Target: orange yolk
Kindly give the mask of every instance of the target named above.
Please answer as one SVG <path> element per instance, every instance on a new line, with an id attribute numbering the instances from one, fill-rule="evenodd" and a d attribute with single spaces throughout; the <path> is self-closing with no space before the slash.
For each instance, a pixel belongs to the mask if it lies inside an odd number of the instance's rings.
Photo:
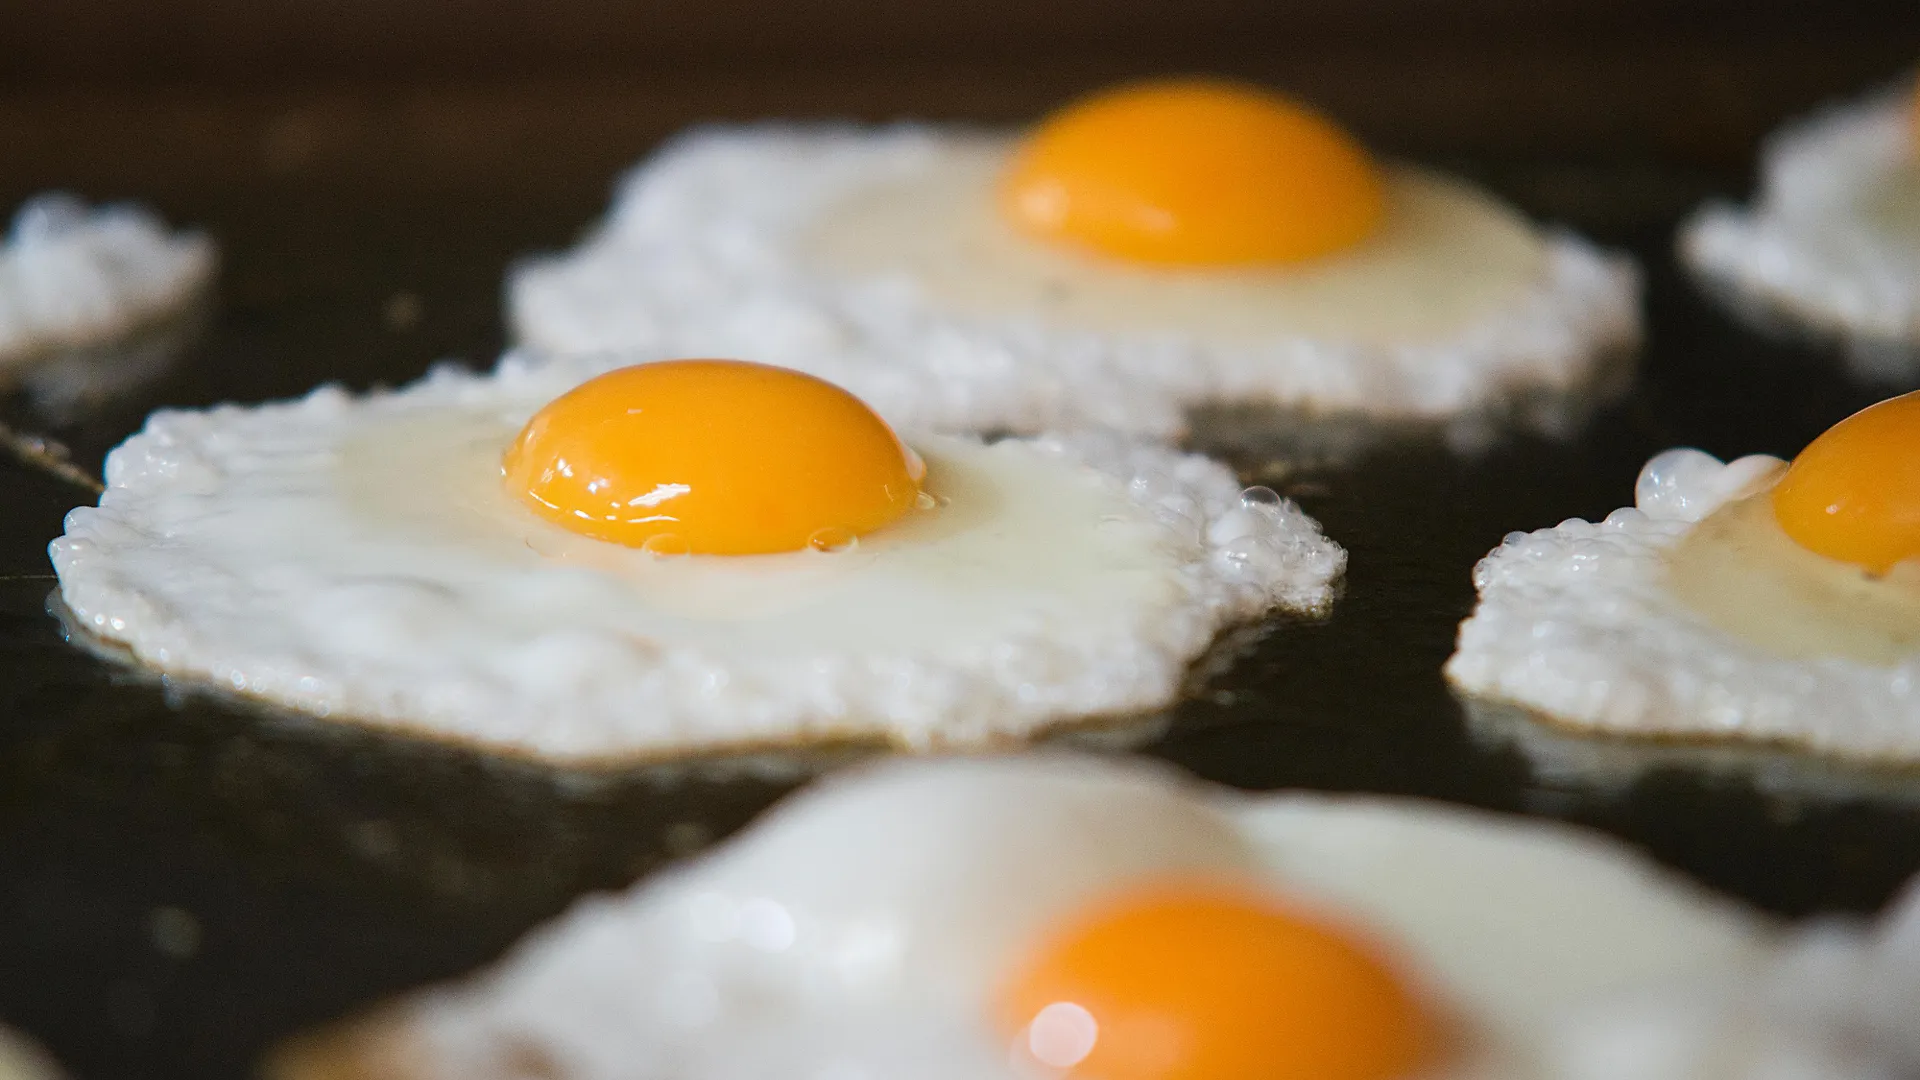
<path id="1" fill-rule="evenodd" d="M 1000 996 L 1001 1021 L 1020 1052 L 1079 1080 L 1397 1080 L 1433 1060 L 1439 1045 L 1438 1025 L 1370 948 L 1338 930 L 1277 906 L 1270 898 L 1241 889 L 1162 885 L 1133 891 L 1084 914 L 1045 942 Z"/>
<path id="2" fill-rule="evenodd" d="M 858 399 L 828 382 L 788 369 L 732 360 L 678 360 L 627 367 L 594 378 L 550 403 L 529 421 L 502 460 L 507 488 L 545 519 L 587 536 L 667 554 L 758 554 L 843 546 L 849 539 L 890 524 L 916 505 L 923 465 L 883 421 Z"/>
<path id="3" fill-rule="evenodd" d="M 1335 125 L 1298 103 L 1256 88 L 1225 81 L 1196 79 L 1149 82 L 1101 93 L 1069 105 L 1041 123 L 1025 141 L 1002 180 L 1002 210 L 1015 227 L 1034 237 L 1140 263 L 1196 267 L 1283 263 L 1306 260 L 1353 246 L 1373 232 L 1384 211 L 1383 185 L 1365 149 Z"/>
<path id="4" fill-rule="evenodd" d="M 1818 554 L 1858 565 L 1877 575 L 1906 559 L 1920 556 L 1920 393 L 1911 393 L 1872 406 L 1845 419 L 1809 444 L 1797 457 L 1772 492 L 1773 509 L 1780 526 L 1796 543 Z"/>

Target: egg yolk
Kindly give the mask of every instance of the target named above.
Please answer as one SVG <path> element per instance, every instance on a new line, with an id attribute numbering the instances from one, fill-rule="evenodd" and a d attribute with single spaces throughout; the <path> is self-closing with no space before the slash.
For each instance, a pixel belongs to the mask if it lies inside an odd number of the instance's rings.
<path id="1" fill-rule="evenodd" d="M 1247 890 L 1176 885 L 1141 888 L 1098 906 L 1046 939 L 1000 995 L 1000 1019 L 1019 1053 L 1082 1080 L 1399 1080 L 1433 1059 L 1439 1044 L 1437 1024 L 1371 949 L 1346 933 L 1279 907 L 1272 899 Z"/>
<path id="2" fill-rule="evenodd" d="M 1809 444 L 1796 458 L 1772 492 L 1773 509 L 1780 527 L 1799 545 L 1818 554 L 1858 565 L 1877 575 L 1906 559 L 1920 556 L 1920 393 L 1912 393 L 1874 405 L 1840 422 Z"/>
<path id="3" fill-rule="evenodd" d="M 1276 94 L 1231 82 L 1195 79 L 1149 82 L 1101 93 L 1069 105 L 1041 123 L 1019 149 L 1002 180 L 1001 209 L 1016 228 L 1034 237 L 1138 263 L 1199 267 L 1300 262 L 1353 246 L 1374 231 L 1384 211 L 1383 185 L 1364 148 L 1340 129 L 1308 108 Z"/>
<path id="4" fill-rule="evenodd" d="M 883 421 L 855 396 L 825 381 L 789 369 L 732 360 L 675 360 L 628 367 L 596 377 L 548 404 L 527 423 L 502 460 L 505 485 L 539 515 L 580 534 L 665 554 L 741 555 L 843 547 L 850 539 L 888 525 L 916 506 L 924 466 Z"/>

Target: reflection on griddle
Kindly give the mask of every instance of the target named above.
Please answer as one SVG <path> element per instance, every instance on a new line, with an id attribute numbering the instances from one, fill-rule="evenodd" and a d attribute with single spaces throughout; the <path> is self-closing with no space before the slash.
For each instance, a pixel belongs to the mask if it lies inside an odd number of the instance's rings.
<path id="1" fill-rule="evenodd" d="M 1189 414 L 1191 447 L 1218 456 L 1261 456 L 1290 463 L 1294 468 L 1336 468 L 1346 466 L 1385 444 L 1434 440 L 1461 457 L 1478 457 L 1520 433 L 1563 443 L 1578 438 L 1596 414 L 1622 397 L 1630 389 L 1637 364 L 1637 352 L 1628 350 L 1613 352 L 1596 366 L 1591 381 L 1564 394 L 1536 390 L 1504 400 L 1496 407 L 1439 419 L 1377 418 L 1354 412 L 1316 413 L 1257 404 L 1208 406 Z"/>
<path id="2" fill-rule="evenodd" d="M 123 648 L 79 627 L 55 589 L 45 601 L 70 649 L 68 662 L 106 671 L 107 680 L 85 696 L 115 699 L 113 708 L 77 708 L 80 722 L 58 730 L 42 757 L 87 773 L 95 749 L 121 742 L 119 724 L 138 724 L 154 782 L 174 792 L 190 792 L 200 811 L 241 836 L 244 848 L 279 872 L 328 881 L 371 880 L 441 904 L 544 914 L 583 892 L 618 887 L 728 835 L 777 798 L 820 774 L 888 751 L 872 745 L 832 745 L 710 754 L 644 763 L 567 766 L 473 749 L 334 719 L 322 719 L 143 667 Z M 1066 728 L 1049 740 L 1090 750 L 1127 750 L 1165 734 L 1170 720 L 1164 713 Z M 1225 639 L 1212 655 L 1220 659 L 1247 646 L 1245 635 Z M 157 688 L 165 710 L 127 708 Z M 32 783 L 58 783 L 59 769 L 28 778 Z"/>
<path id="3" fill-rule="evenodd" d="M 8 367 L 0 375 L 24 396 L 29 412 L 51 426 L 72 424 L 86 412 L 113 400 L 139 391 L 168 373 L 186 350 L 199 340 L 210 322 L 215 308 L 211 295 L 202 295 L 186 308 L 114 342 L 85 348 L 53 351 Z"/>
<path id="4" fill-rule="evenodd" d="M 1820 804 L 1864 802 L 1920 807 L 1920 767 L 1882 767 L 1837 760 L 1787 747 L 1720 742 L 1639 739 L 1581 733 L 1538 717 L 1521 706 L 1463 696 L 1459 697 L 1472 735 L 1490 746 L 1515 748 L 1528 760 L 1536 784 L 1551 788 L 1601 790 L 1623 795 L 1653 774 L 1677 772 L 1748 787 L 1768 797 Z"/>

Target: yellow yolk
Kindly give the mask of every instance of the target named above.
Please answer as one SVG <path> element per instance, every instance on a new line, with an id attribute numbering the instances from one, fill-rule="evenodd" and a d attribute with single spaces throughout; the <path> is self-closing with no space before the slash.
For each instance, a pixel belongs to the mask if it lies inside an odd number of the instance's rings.
<path id="1" fill-rule="evenodd" d="M 1250 890 L 1188 886 L 1147 887 L 1101 905 L 1046 940 L 1000 996 L 1001 1021 L 1020 1052 L 1082 1080 L 1400 1080 L 1434 1057 L 1439 1045 L 1438 1025 L 1370 948 L 1340 931 L 1299 915 Z"/>
<path id="2" fill-rule="evenodd" d="M 1025 141 L 1002 180 L 1002 211 L 1017 228 L 1032 236 L 1139 263 L 1197 267 L 1284 263 L 1306 260 L 1354 246 L 1374 231 L 1384 211 L 1383 184 L 1363 147 L 1336 126 L 1299 103 L 1259 89 L 1226 81 L 1193 79 L 1151 82 L 1100 93 L 1068 106 L 1042 122 Z"/>
<path id="3" fill-rule="evenodd" d="M 667 554 L 757 554 L 843 546 L 848 540 L 891 523 L 916 505 L 923 465 L 882 420 L 854 396 L 827 382 L 792 370 L 732 360 L 678 360 L 627 367 L 594 378 L 550 403 L 531 419 L 502 459 L 505 484 L 541 517 L 587 536 Z"/>
<path id="4" fill-rule="evenodd" d="M 1772 492 L 1772 504 L 1779 526 L 1799 545 L 1818 554 L 1858 565 L 1877 575 L 1906 559 L 1920 556 L 1920 393 L 1912 393 L 1871 406 L 1840 422 L 1809 444 L 1797 457 Z"/>

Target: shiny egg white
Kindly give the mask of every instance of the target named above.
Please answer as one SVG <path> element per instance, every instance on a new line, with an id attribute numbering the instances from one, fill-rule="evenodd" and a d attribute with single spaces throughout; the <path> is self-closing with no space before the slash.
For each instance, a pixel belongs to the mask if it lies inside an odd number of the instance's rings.
<path id="1" fill-rule="evenodd" d="M 1856 999 L 1920 985 L 1920 915 L 1899 915 L 1879 935 L 1834 931 L 1800 937 L 1666 874 L 1622 846 L 1578 830 L 1398 799 L 1300 794 L 1248 795 L 1194 785 L 1140 762 L 1041 755 L 1022 758 L 897 762 L 818 783 L 704 857 L 620 894 L 591 898 L 531 936 L 487 972 L 412 996 L 353 1025 L 303 1042 L 276 1059 L 275 1080 L 379 1075 L 384 1080 L 762 1080 L 774 1076 L 824 1080 L 1029 1080 L 1038 1074 L 984 1020 L 996 986 L 1051 924 L 1116 889 L 1186 876 L 1249 882 L 1367 932 L 1454 1027 L 1453 1054 L 1425 1077 L 1458 1080 L 1742 1080 L 1803 1075 L 1866 1080 L 1914 1049 L 1915 998 L 1909 993 L 1830 1015 Z M 1767 1072 L 1764 1068 L 1812 1063 L 1824 1072 Z M 1740 1068 L 1695 1068 L 1716 1054 Z"/>
<path id="2" fill-rule="evenodd" d="M 1608 381 L 1640 331 L 1633 266 L 1566 233 L 1545 233 L 1500 201 L 1461 181 L 1397 164 L 1386 169 L 1388 211 L 1380 232 L 1357 247 L 1294 268 L 1156 271 L 1053 249 L 1016 235 L 994 207 L 994 181 L 1014 143 L 1009 136 L 916 125 L 875 129 L 764 125 L 703 130 L 675 140 L 629 176 L 606 222 L 573 252 L 524 264 L 511 275 L 508 307 L 515 334 L 534 356 L 589 369 L 717 349 L 803 369 L 845 386 L 909 428 L 1031 431 L 1092 425 L 1161 436 L 1182 431 L 1192 406 L 1241 403 L 1392 418 L 1437 418 L 1496 413 L 1531 398 L 1589 394 Z"/>
<path id="3" fill-rule="evenodd" d="M 1920 372 L 1920 147 L 1915 138 L 1915 85 L 1906 78 L 1898 86 L 1856 102 L 1836 106 L 1774 134 L 1762 149 L 1758 192 L 1746 207 L 1716 202 L 1701 209 L 1682 227 L 1678 247 L 1681 258 L 1702 281 L 1737 308 L 1772 324 L 1812 331 L 1844 342 L 1855 365 L 1871 374 L 1907 379 Z"/>
<path id="4" fill-rule="evenodd" d="M 1507 702 L 1573 728 L 1613 734 L 1777 744 L 1870 761 L 1920 761 L 1920 571 L 1904 566 L 1880 578 L 1799 548 L 1775 523 L 1768 494 L 1786 463 L 1761 454 L 1724 464 L 1697 450 L 1672 450 L 1651 459 L 1638 479 L 1635 507 L 1619 509 L 1597 524 L 1573 518 L 1553 528 L 1511 535 L 1473 571 L 1480 603 L 1462 626 L 1445 674 L 1470 695 Z"/>
<path id="5" fill-rule="evenodd" d="M 317 714 L 565 761 L 649 757 L 709 749 L 865 739 L 918 748 L 975 745 L 1028 736 L 1048 726 L 1139 713 L 1169 704 L 1218 631 L 1278 610 L 1325 611 L 1345 556 L 1302 511 L 1263 488 L 1245 497 L 1229 469 L 1205 459 L 1100 436 L 1002 441 L 910 435 L 928 465 L 930 505 L 838 552 L 668 558 L 584 537 L 535 518 L 500 483 L 500 455 L 530 415 L 572 384 L 509 362 L 491 377 L 444 371 L 400 391 L 356 397 L 331 387 L 294 402 L 159 414 L 109 457 L 101 505 L 74 510 L 51 550 L 64 602 L 82 631 L 125 645 L 143 663 Z"/>

